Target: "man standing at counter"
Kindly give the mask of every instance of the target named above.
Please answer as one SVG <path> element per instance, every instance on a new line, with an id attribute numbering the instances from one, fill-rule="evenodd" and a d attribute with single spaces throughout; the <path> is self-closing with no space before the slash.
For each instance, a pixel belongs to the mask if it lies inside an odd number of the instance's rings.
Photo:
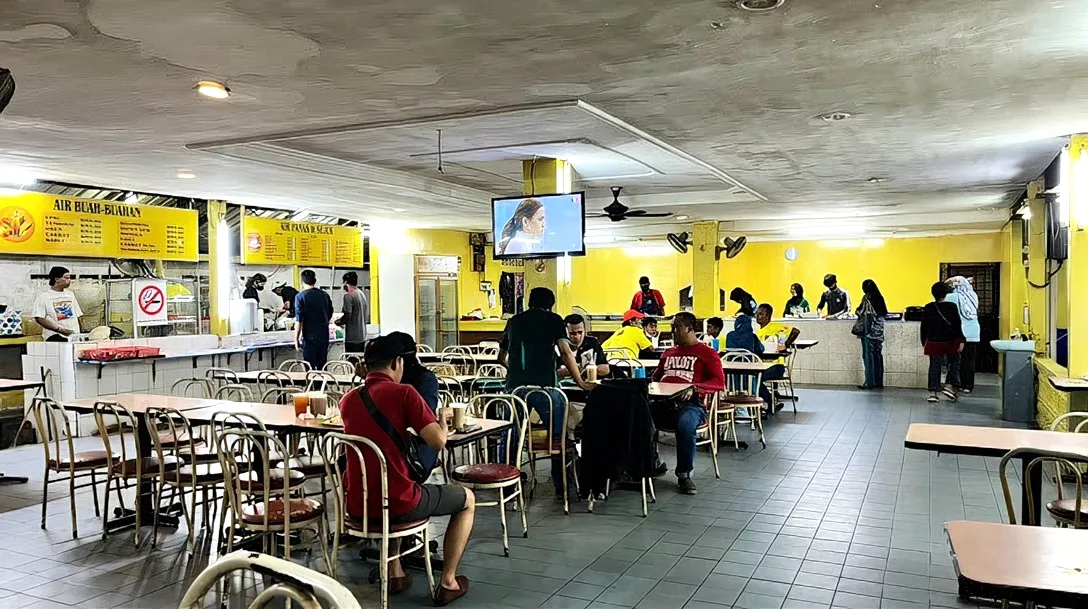
<path id="1" fill-rule="evenodd" d="M 645 315 L 664 316 L 665 314 L 664 308 L 665 304 L 663 297 L 658 290 L 650 288 L 650 280 L 646 275 L 639 278 L 640 291 L 636 292 L 632 300 L 630 309 L 637 311 Z"/>
<path id="2" fill-rule="evenodd" d="M 342 306 L 342 314 L 336 323 L 344 328 L 344 350 L 348 353 L 363 353 L 366 341 L 366 325 L 369 318 L 369 307 L 365 296 L 362 291 L 358 289 L 358 274 L 354 271 L 349 271 L 343 274 L 343 287 L 345 291 Z"/>
<path id="3" fill-rule="evenodd" d="M 48 342 L 67 342 L 70 336 L 80 332 L 79 319 L 82 315 L 82 310 L 74 294 L 67 289 L 71 284 L 70 272 L 65 267 L 56 266 L 51 268 L 48 274 L 50 289 L 40 294 L 35 300 L 32 311 L 35 322 L 43 328 L 43 339 Z"/>
<path id="4" fill-rule="evenodd" d="M 851 305 L 850 298 L 847 292 L 838 287 L 836 274 L 829 274 L 824 277 L 823 283 L 827 289 L 823 294 L 816 310 L 821 313 L 826 307 L 827 310 L 826 319 L 837 319 L 845 314 L 849 314 L 851 310 Z"/>
<path id="5" fill-rule="evenodd" d="M 296 296 L 295 308 L 296 314 L 295 347 L 313 370 L 322 370 L 327 360 L 329 345 L 329 323 L 333 314 L 331 298 L 323 291 L 316 288 L 317 279 L 314 270 L 303 270 L 300 276 L 305 288 Z"/>

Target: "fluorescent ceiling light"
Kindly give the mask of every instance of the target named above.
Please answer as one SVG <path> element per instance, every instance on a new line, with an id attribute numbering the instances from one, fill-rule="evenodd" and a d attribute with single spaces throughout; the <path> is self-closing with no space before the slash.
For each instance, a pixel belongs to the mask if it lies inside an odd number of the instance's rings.
<path id="1" fill-rule="evenodd" d="M 598 244 L 613 243 L 616 241 L 616 237 L 612 235 L 586 235 L 583 241 L 587 244 Z"/>
<path id="2" fill-rule="evenodd" d="M 676 220 L 681 221 L 688 220 L 690 216 L 686 215 L 679 215 L 675 217 Z"/>
<path id="3" fill-rule="evenodd" d="M 178 169 L 176 175 L 177 178 L 182 179 L 195 179 L 196 177 L 195 172 L 191 169 Z"/>
<path id="4" fill-rule="evenodd" d="M 802 226 L 793 227 L 788 230 L 788 234 L 792 237 L 820 237 L 831 238 L 864 234 L 868 232 L 868 228 L 860 225 L 822 224 Z"/>
<path id="5" fill-rule="evenodd" d="M 21 188 L 32 185 L 38 180 L 26 170 L 16 167 L 0 167 L 0 185 Z"/>
<path id="6" fill-rule="evenodd" d="M 230 89 L 223 84 L 213 81 L 201 81 L 197 83 L 197 89 L 200 94 L 215 99 L 227 99 L 230 95 Z"/>
<path id="7" fill-rule="evenodd" d="M 129 192 L 125 198 L 125 202 L 131 204 L 139 204 L 139 197 L 133 192 Z"/>
<path id="8" fill-rule="evenodd" d="M 1030 206 L 1026 204 L 1022 205 L 1018 211 L 1019 216 L 1024 220 L 1030 220 L 1032 216 Z"/>
<path id="9" fill-rule="evenodd" d="M 290 217 L 292 221 L 298 221 L 300 222 L 306 220 L 310 215 L 309 211 L 305 210 L 300 210 Z"/>

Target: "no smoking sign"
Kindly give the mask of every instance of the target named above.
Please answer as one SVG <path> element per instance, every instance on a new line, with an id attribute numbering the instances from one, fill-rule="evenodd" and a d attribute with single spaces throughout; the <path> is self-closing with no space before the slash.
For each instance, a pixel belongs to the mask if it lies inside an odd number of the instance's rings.
<path id="1" fill-rule="evenodd" d="M 139 280 L 134 282 L 133 293 L 134 316 L 137 323 L 144 324 L 165 322 L 167 318 L 166 311 L 166 282 L 162 280 Z"/>

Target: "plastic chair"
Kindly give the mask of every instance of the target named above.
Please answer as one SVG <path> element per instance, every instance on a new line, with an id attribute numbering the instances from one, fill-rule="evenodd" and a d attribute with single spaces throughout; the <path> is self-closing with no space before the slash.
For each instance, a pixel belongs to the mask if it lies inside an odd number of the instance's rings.
<path id="1" fill-rule="evenodd" d="M 205 598 L 211 590 L 230 578 L 236 571 L 250 571 L 265 578 L 271 583 L 248 605 L 248 609 L 262 609 L 267 606 L 284 606 L 291 600 L 303 609 L 363 609 L 354 595 L 340 583 L 329 577 L 289 561 L 263 554 L 240 550 L 223 556 L 200 573 L 189 587 L 181 600 L 180 609 L 205 609 L 207 605 Z"/>
<path id="2" fill-rule="evenodd" d="M 311 369 L 311 365 L 306 361 L 298 359 L 289 359 L 282 362 L 278 368 L 280 371 L 289 372 L 309 372 Z"/>
<path id="3" fill-rule="evenodd" d="M 101 469 L 104 474 L 108 466 L 109 456 L 105 451 L 94 451 L 76 452 L 68 413 L 62 405 L 47 397 L 38 397 L 33 400 L 31 409 L 45 453 L 45 466 L 43 486 L 41 528 L 46 529 L 49 483 L 60 482 L 65 478 L 50 479 L 50 473 L 66 474 L 69 483 L 72 530 L 73 539 L 78 538 L 77 513 L 75 498 L 76 490 L 90 486 L 92 490 L 96 517 L 101 517 L 97 487 L 97 474 Z M 77 484 L 77 480 L 90 477 L 90 484 Z"/>
<path id="4" fill-rule="evenodd" d="M 429 547 L 429 519 L 395 525 L 390 522 L 387 460 L 379 447 L 371 441 L 362 437 L 332 432 L 324 436 L 321 446 L 321 453 L 326 470 L 326 477 L 330 480 L 335 498 L 336 523 L 333 532 L 332 560 L 328 562 L 331 576 L 336 577 L 340 538 L 345 535 L 366 540 L 376 540 L 379 544 L 379 563 L 380 609 L 388 609 L 388 566 L 391 561 L 422 550 L 432 601 L 436 589 Z M 369 515 L 369 508 L 358 516 L 347 514 L 344 480 L 347 472 L 347 462 L 352 459 L 358 464 L 360 473 L 359 491 L 363 494 L 362 501 L 364 506 L 381 505 L 381 516 L 376 518 Z M 413 545 L 409 549 L 400 548 L 397 554 L 390 556 L 390 540 L 413 539 Z M 364 454 L 371 451 L 378 471 L 368 471 Z M 368 481 L 375 481 L 380 488 L 379 503 L 373 500 L 371 487 Z M 422 542 L 414 541 L 418 535 Z"/>
<path id="5" fill-rule="evenodd" d="M 478 413 L 492 412 L 497 405 L 502 409 L 499 415 L 514 426 L 514 434 L 504 434 L 498 456 L 493 462 L 457 466 L 452 473 L 451 478 L 474 491 L 498 491 L 497 501 L 481 502 L 477 496 L 476 507 L 499 507 L 503 538 L 504 556 L 509 556 L 509 543 L 506 513 L 506 503 L 516 499 L 523 526 L 523 537 L 528 538 L 528 528 L 521 477 L 521 469 L 529 418 L 527 405 L 521 398 L 511 395 L 492 394 L 475 396 L 469 407 Z M 516 451 L 511 444 L 512 436 L 516 443 Z M 512 488 L 514 492 L 507 494 L 507 490 Z"/>

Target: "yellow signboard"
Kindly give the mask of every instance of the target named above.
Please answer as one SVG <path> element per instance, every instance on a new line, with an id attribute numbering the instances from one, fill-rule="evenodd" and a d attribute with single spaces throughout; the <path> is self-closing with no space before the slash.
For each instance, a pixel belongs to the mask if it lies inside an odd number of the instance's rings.
<path id="1" fill-rule="evenodd" d="M 310 266 L 333 266 L 345 268 L 361 268 L 363 264 L 363 239 L 361 227 L 348 227 L 245 216 L 242 222 L 242 256 L 244 264 L 276 264 Z"/>
<path id="2" fill-rule="evenodd" d="M 0 193 L 0 254 L 12 254 L 198 261 L 198 215 L 196 211 L 153 206 L 135 205 L 118 202 L 76 198 L 39 193 L 24 192 L 9 194 Z"/>

